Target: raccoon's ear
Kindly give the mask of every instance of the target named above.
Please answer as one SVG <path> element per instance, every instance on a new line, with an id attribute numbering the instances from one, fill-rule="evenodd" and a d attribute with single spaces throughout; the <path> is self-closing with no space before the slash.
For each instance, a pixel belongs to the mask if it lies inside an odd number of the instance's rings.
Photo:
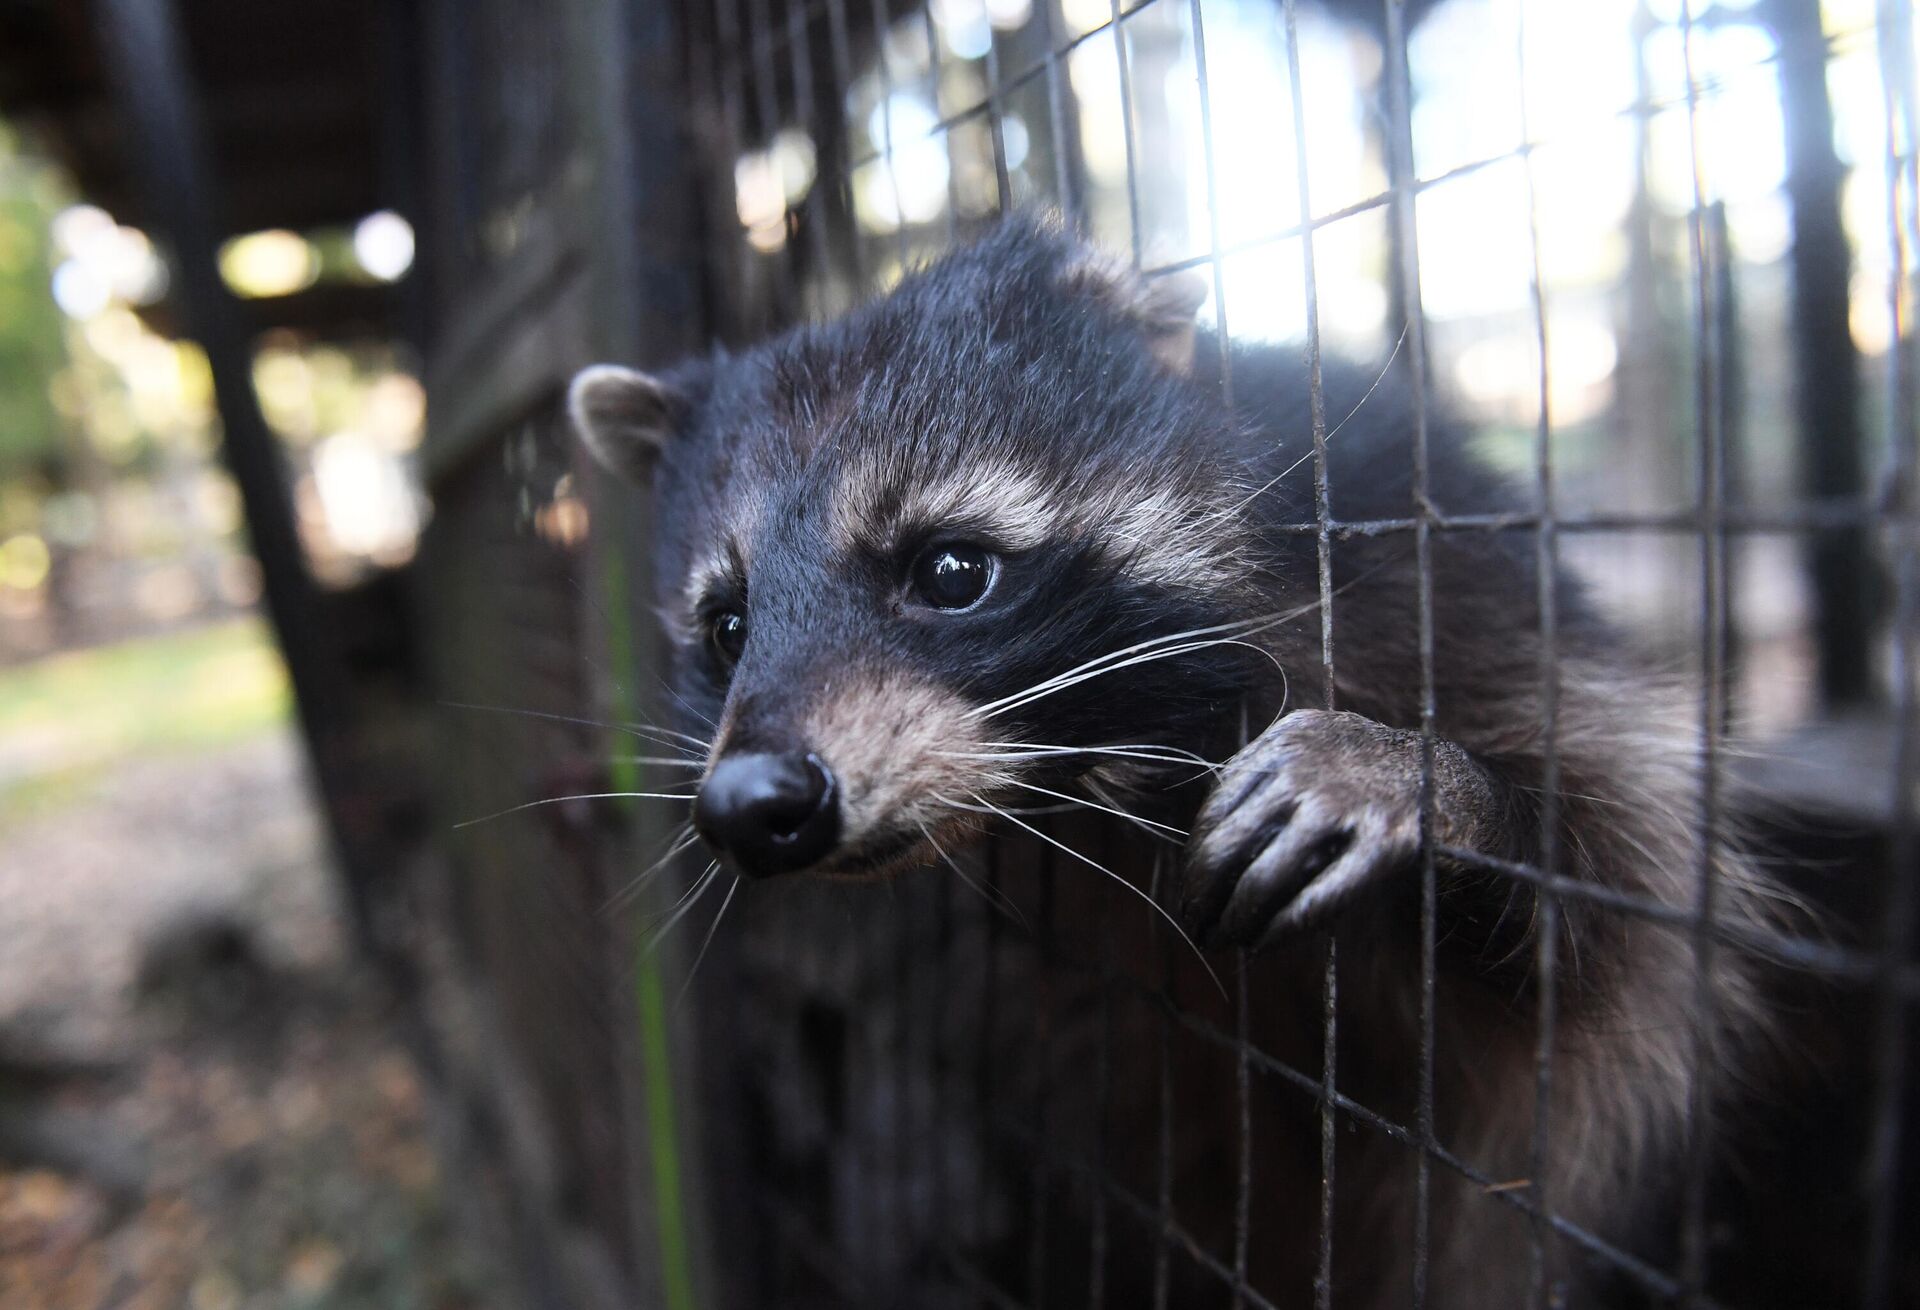
<path id="1" fill-rule="evenodd" d="M 1194 315 L 1208 295 L 1208 283 L 1195 272 L 1184 271 L 1144 280 L 1124 261 L 1100 251 L 1085 250 L 1067 264 L 1060 276 L 1060 285 L 1068 291 L 1086 295 L 1135 324 L 1142 333 L 1152 354 L 1173 373 L 1186 374 L 1192 370 L 1197 332 Z"/>
<path id="2" fill-rule="evenodd" d="M 662 379 L 617 365 L 599 364 L 584 369 L 575 376 L 568 390 L 567 408 L 574 427 L 590 452 L 609 470 L 641 483 L 648 479 L 659 453 L 686 416 L 688 400 L 676 386 Z"/>

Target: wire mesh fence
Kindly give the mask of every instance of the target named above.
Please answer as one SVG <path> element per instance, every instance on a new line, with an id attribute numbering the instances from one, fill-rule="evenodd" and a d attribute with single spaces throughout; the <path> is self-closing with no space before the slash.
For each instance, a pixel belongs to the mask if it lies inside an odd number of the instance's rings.
<path id="1" fill-rule="evenodd" d="M 1349 541 L 1405 536 L 1420 566 L 1406 622 L 1418 627 L 1429 801 L 1436 713 L 1434 544 L 1461 533 L 1521 538 L 1534 554 L 1547 756 L 1539 859 L 1520 863 L 1430 844 L 1416 907 L 1418 1051 L 1360 1051 L 1342 1032 L 1342 987 L 1368 960 L 1334 942 L 1304 958 L 1220 960 L 1224 996 L 1140 906 L 1090 872 L 1114 834 L 1056 828 L 995 846 L 967 883 L 912 878 L 886 896 L 784 886 L 752 899 L 737 948 L 707 980 L 748 1105 L 732 1198 L 755 1216 L 745 1304 L 1293 1304 L 1454 1303 L 1432 1237 L 1464 1208 L 1507 1213 L 1538 1305 L 1573 1295 L 1570 1267 L 1627 1303 L 1892 1305 L 1914 1293 L 1899 1204 L 1914 1003 L 1912 754 L 1915 149 L 1914 25 L 1903 4 L 1304 3 L 1293 0 L 941 0 L 923 7 L 862 0 L 723 0 L 686 9 L 690 122 L 710 224 L 708 314 L 724 341 L 843 310 L 1008 211 L 1050 206 L 1150 278 L 1199 273 L 1225 390 L 1237 341 L 1288 342 L 1309 361 L 1314 514 L 1296 525 L 1319 559 L 1323 685 L 1337 687 L 1342 648 L 1331 563 Z M 1610 915 L 1686 939 L 1695 967 L 1694 1068 L 1682 1162 L 1628 1232 L 1593 1232 L 1546 1185 L 1555 1151 L 1578 1150 L 1578 1126 L 1552 1122 L 1561 913 Z M 1683 906 L 1567 876 L 1557 844 L 1556 717 L 1564 658 L 1554 577 L 1565 564 L 1694 687 L 1697 862 Z M 1528 1168 L 1510 1176 L 1448 1138 L 1435 1108 L 1435 1045 L 1454 1038 L 1435 990 L 1437 859 L 1523 888 L 1539 921 L 1525 1006 L 1534 1041 Z M 1791 1252 L 1743 1190 L 1801 1178 L 1752 1121 L 1719 1112 L 1735 1091 L 1708 1049 L 1720 952 L 1766 961 L 1864 1022 L 1846 1036 L 1867 1071 L 1828 1096 L 1820 1139 L 1847 1221 L 1803 1224 Z M 1752 783 L 1797 789 L 1795 762 L 1852 792 L 1850 814 L 1816 842 L 1871 928 L 1757 929 L 1721 912 L 1718 851 L 1747 834 Z M 1373 360 L 1412 396 L 1410 501 L 1397 517 L 1345 517 L 1326 455 L 1345 418 L 1322 394 L 1322 359 Z M 1492 511 L 1429 494 L 1430 400 L 1475 422 L 1481 456 L 1532 487 L 1530 506 Z M 1387 1193 L 1414 1200 L 1389 1227 L 1361 1222 Z M 1143 890 L 1163 900 L 1175 865 L 1168 855 Z"/>
<path id="2" fill-rule="evenodd" d="M 646 658 L 645 502 L 588 483 L 552 412 L 566 373 L 596 354 L 667 356 L 841 313 L 1010 212 L 1050 208 L 1151 280 L 1198 277 L 1212 375 L 1231 400 L 1243 347 L 1274 345 L 1305 360 L 1299 542 L 1317 590 L 1314 686 L 1344 688 L 1356 631 L 1334 583 L 1356 554 L 1390 542 L 1415 562 L 1393 618 L 1408 636 L 1428 831 L 1448 695 L 1436 643 L 1464 611 L 1448 556 L 1463 542 L 1508 542 L 1525 560 L 1543 771 L 1530 855 L 1506 860 L 1433 839 L 1380 940 L 1324 935 L 1270 952 L 1197 957 L 1150 907 L 1178 899 L 1179 850 L 1094 814 L 1035 816 L 973 856 L 874 889 L 779 880 L 744 890 L 717 935 L 702 910 L 652 952 L 641 929 L 690 885 L 621 891 L 666 845 L 666 831 L 565 804 L 458 831 L 431 917 L 455 942 L 446 973 L 476 1013 L 459 1059 L 505 1088 L 466 1107 L 476 1139 L 515 1142 L 501 1169 L 558 1262 L 533 1280 L 615 1305 L 1491 1305 L 1462 1249 L 1518 1273 L 1516 1303 L 1767 1306 L 1907 1304 L 1920 1294 L 1913 1252 L 1915 994 L 1915 452 L 1916 49 L 1909 6 L 1860 0 L 1340 0 L 718 0 L 709 6 L 442 4 L 427 5 L 434 519 L 421 558 L 436 690 L 448 710 L 442 812 L 463 821 L 545 796 L 639 790 L 635 743 L 607 730 L 662 697 Z M 1553 579 L 1566 569 L 1689 696 L 1690 779 L 1674 795 L 1693 833 L 1678 899 L 1578 876 L 1557 811 L 1581 803 L 1561 750 L 1582 636 Z M 1576 924 L 1680 945 L 1686 1125 L 1667 1165 L 1605 1223 L 1558 1177 L 1607 1143 L 1556 1109 L 1579 1080 Z M 1467 873 L 1529 916 L 1505 1011 L 1521 1042 L 1514 1154 L 1462 1135 L 1451 1075 L 1493 1044 L 1453 1007 L 1445 898 Z M 1368 509 L 1334 467 L 1362 394 L 1339 381 L 1353 371 L 1403 399 L 1394 513 Z M 1722 1060 L 1714 1041 L 1727 978 L 1765 973 L 1774 1039 L 1752 1059 Z M 1769 919 L 1732 912 L 1722 855 L 1757 851 L 1795 903 Z M 1526 494 L 1483 505 L 1439 473 L 1458 441 Z M 1384 991 L 1402 1008 L 1406 1043 L 1383 1049 L 1359 1010 Z M 1618 715 L 1654 713 L 1627 681 Z"/>

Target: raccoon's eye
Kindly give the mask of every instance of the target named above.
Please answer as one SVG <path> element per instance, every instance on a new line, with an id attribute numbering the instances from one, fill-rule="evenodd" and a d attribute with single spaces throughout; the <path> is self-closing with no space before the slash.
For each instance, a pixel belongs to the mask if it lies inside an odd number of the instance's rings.
<path id="1" fill-rule="evenodd" d="M 945 610 L 963 610 L 977 603 L 989 589 L 994 575 L 993 556 L 980 547 L 963 542 L 932 546 L 922 553 L 913 565 L 910 576 L 914 591 L 925 604 Z"/>
<path id="2" fill-rule="evenodd" d="M 709 624 L 709 640 L 717 656 L 723 665 L 731 667 L 741 656 L 747 637 L 747 622 L 744 614 L 735 610 L 727 610 L 714 615 Z"/>

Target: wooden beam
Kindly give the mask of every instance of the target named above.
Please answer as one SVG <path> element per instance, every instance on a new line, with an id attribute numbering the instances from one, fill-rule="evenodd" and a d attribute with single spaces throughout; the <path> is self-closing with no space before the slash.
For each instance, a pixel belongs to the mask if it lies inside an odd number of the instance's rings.
<path id="1" fill-rule="evenodd" d="M 174 295 L 186 327 L 208 358 L 223 429 L 221 456 L 241 492 L 251 547 L 262 568 L 265 604 L 293 685 L 297 713 L 323 792 L 329 803 L 337 800 L 348 760 L 352 724 L 347 679 L 297 532 L 291 494 L 279 447 L 265 420 L 253 387 L 251 337 L 240 305 L 226 290 L 217 267 L 218 230 L 204 132 L 170 0 L 94 0 L 107 65 L 124 120 L 144 208 L 174 255 Z M 323 805 L 339 857 L 351 882 L 365 874 L 357 857 L 368 845 L 341 823 L 340 805 Z"/>

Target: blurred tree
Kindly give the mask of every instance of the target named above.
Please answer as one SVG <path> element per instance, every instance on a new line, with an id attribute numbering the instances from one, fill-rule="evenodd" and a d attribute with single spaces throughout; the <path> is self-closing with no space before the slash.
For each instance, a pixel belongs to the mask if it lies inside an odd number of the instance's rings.
<path id="1" fill-rule="evenodd" d="M 64 420 L 51 401 L 48 383 L 66 365 L 65 322 L 51 295 L 53 268 L 50 222 L 60 206 L 57 183 L 46 166 L 19 152 L 12 129 L 0 122 L 0 483 L 38 477 L 59 483 L 69 447 Z"/>

